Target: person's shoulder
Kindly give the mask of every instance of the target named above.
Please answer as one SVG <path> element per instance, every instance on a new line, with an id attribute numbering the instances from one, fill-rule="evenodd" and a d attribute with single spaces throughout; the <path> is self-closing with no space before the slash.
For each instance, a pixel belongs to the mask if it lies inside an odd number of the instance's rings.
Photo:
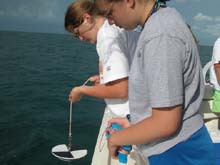
<path id="1" fill-rule="evenodd" d="M 119 34 L 124 33 L 123 29 L 122 29 L 115 25 L 110 25 L 106 19 L 102 27 L 100 28 L 99 33 L 101 37 L 107 38 L 111 37 L 109 38 L 114 38 L 118 36 Z"/>
<path id="2" fill-rule="evenodd" d="M 104 27 L 106 31 L 111 32 L 117 33 L 122 32 L 123 29 L 119 27 L 114 24 L 110 25 L 107 20 L 104 22 Z"/>
<path id="3" fill-rule="evenodd" d="M 149 20 L 146 23 L 142 32 L 146 33 L 145 34 L 144 38 L 146 39 L 155 38 L 159 36 L 165 36 L 163 35 L 177 37 L 177 32 L 179 36 L 179 33 L 185 28 L 186 28 L 185 22 L 183 20 L 181 16 L 176 9 L 168 7 L 164 8 L 162 8 L 151 16 Z"/>
<path id="4" fill-rule="evenodd" d="M 180 14 L 175 8 L 171 7 L 166 7 L 162 8 L 158 11 L 160 12 L 157 12 L 159 17 L 169 17 L 176 16 L 180 16 Z"/>
<path id="5" fill-rule="evenodd" d="M 166 8 L 162 8 L 159 12 L 155 14 L 155 18 L 154 20 L 156 21 L 161 20 L 159 21 L 163 24 L 161 25 L 172 26 L 176 26 L 174 25 L 178 22 L 179 24 L 180 22 L 184 23 L 184 21 L 181 15 L 175 8 L 167 7 Z"/>
<path id="6" fill-rule="evenodd" d="M 220 36 L 219 38 L 217 38 L 216 42 L 215 40 L 215 45 L 220 45 Z"/>
<path id="7" fill-rule="evenodd" d="M 220 37 L 218 38 L 217 38 L 213 46 L 213 56 L 219 57 L 220 56 L 219 52 L 220 54 Z"/>

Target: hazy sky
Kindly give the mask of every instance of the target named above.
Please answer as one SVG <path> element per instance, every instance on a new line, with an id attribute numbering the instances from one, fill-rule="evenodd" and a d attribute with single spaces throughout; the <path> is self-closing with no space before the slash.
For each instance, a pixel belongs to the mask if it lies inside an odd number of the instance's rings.
<path id="1" fill-rule="evenodd" d="M 34 32 L 64 33 L 65 31 L 63 27 L 64 14 L 68 5 L 73 1 L 71 0 L 0 0 L 0 30 L 6 30 Z M 202 45 L 213 45 L 214 41 L 220 36 L 220 0 L 171 0 L 168 4 L 168 6 L 172 6 L 176 8 L 180 12 L 187 23 L 190 24 L 193 31 L 198 39 Z"/>

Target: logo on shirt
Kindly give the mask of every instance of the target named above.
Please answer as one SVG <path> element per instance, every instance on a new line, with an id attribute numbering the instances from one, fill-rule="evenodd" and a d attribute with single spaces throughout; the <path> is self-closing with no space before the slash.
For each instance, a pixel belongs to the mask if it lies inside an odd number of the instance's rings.
<path id="1" fill-rule="evenodd" d="M 111 66 L 107 66 L 106 70 L 109 71 L 111 70 Z"/>

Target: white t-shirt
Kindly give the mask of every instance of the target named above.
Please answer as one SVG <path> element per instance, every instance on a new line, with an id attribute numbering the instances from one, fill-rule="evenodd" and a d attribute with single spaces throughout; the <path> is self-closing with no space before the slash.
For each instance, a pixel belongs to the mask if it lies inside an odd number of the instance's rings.
<path id="1" fill-rule="evenodd" d="M 120 79 L 128 77 L 129 72 L 129 68 L 135 51 L 136 45 L 138 39 L 139 33 L 132 31 L 127 31 L 118 27 L 114 25 L 110 25 L 106 19 L 104 23 L 98 32 L 96 48 L 99 56 L 99 66 L 100 82 L 103 84 L 111 82 Z M 129 105 L 127 99 L 105 99 L 108 108 L 116 115 L 122 117 L 126 116 L 129 112 Z"/>
<path id="2" fill-rule="evenodd" d="M 215 72 L 214 68 L 214 64 L 219 63 L 220 59 L 220 36 L 216 41 L 214 45 L 213 50 L 212 60 L 213 64 L 210 69 L 210 81 L 214 86 L 215 90 L 216 90 L 220 91 L 220 87 L 217 81 L 216 73 Z"/>

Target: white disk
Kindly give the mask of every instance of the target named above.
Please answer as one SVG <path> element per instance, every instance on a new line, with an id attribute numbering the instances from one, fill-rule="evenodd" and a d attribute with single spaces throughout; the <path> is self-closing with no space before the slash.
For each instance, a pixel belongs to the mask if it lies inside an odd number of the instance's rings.
<path id="1" fill-rule="evenodd" d="M 81 149 L 80 147 L 76 146 L 72 146 L 70 150 L 68 148 L 66 144 L 60 144 L 62 145 L 58 145 L 54 147 L 53 147 L 51 151 L 54 156 L 64 161 L 70 161 L 74 160 L 79 159 L 87 155 L 87 150 L 85 149 Z"/>

